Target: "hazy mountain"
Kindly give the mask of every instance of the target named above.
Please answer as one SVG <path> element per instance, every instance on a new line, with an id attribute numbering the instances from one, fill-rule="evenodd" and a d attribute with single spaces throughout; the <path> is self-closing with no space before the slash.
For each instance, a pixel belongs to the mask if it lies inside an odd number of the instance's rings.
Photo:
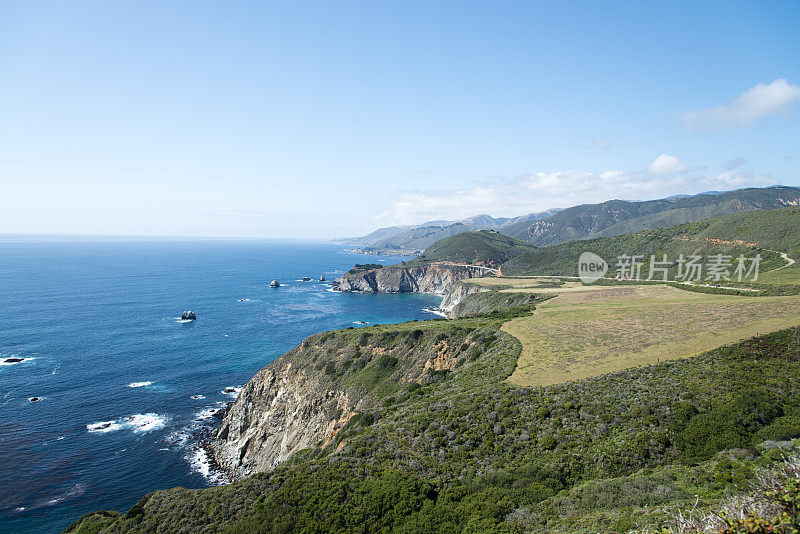
<path id="1" fill-rule="evenodd" d="M 412 250 L 422 250 L 443 238 L 465 232 L 483 230 L 500 230 L 509 225 L 530 223 L 548 217 L 559 210 L 553 209 L 539 213 L 533 213 L 513 218 L 497 218 L 484 214 L 474 216 L 458 221 L 430 221 L 417 225 L 400 226 L 381 228 L 365 236 L 343 240 L 346 244 L 362 246 L 369 250 L 393 249 Z"/>

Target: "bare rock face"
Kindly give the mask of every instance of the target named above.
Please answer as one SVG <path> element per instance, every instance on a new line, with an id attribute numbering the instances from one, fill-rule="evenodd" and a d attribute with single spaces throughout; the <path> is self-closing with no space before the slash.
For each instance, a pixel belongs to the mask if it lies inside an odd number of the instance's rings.
<path id="1" fill-rule="evenodd" d="M 436 263 L 426 265 L 406 267 L 400 266 L 393 266 L 354 273 L 348 273 L 341 277 L 334 286 L 341 291 L 350 291 L 384 293 L 429 293 L 443 296 L 443 301 L 439 307 L 442 311 L 450 312 L 461 299 L 470 294 L 485 290 L 478 285 L 461 283 L 462 280 L 484 276 L 489 270 L 480 267 Z"/>
<path id="2" fill-rule="evenodd" d="M 273 469 L 298 451 L 312 447 L 325 446 L 361 407 L 362 399 L 351 399 L 347 392 L 331 387 L 306 367 L 293 364 L 291 352 L 258 372 L 242 389 L 238 397 L 227 409 L 211 447 L 217 462 L 233 479 Z"/>

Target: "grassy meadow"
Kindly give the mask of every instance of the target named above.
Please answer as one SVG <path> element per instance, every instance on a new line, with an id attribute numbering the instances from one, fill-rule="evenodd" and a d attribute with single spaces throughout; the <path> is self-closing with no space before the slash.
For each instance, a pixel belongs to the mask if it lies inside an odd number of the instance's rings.
<path id="1" fill-rule="evenodd" d="M 517 386 L 540 386 L 557 384 L 664 361 L 687 357 L 753 336 L 796 325 L 800 316 L 800 296 L 749 297 L 691 292 L 664 285 L 632 285 L 584 286 L 577 282 L 565 282 L 559 287 L 552 287 L 552 279 L 486 278 L 478 283 L 496 287 L 502 292 L 528 292 L 550 294 L 555 297 L 538 304 L 530 315 L 514 318 L 503 325 L 502 330 L 519 339 L 523 347 L 519 362 L 509 381 Z"/>

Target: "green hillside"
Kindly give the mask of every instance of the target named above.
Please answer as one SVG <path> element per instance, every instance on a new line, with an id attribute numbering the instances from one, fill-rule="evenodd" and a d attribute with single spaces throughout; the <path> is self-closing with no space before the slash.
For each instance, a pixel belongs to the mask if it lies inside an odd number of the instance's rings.
<path id="1" fill-rule="evenodd" d="M 416 261 L 420 262 L 433 261 L 447 261 L 495 267 L 521 254 L 536 249 L 532 245 L 509 237 L 494 231 L 484 230 L 473 232 L 466 232 L 442 239 L 427 248 L 424 252 Z"/>
<path id="2" fill-rule="evenodd" d="M 649 229 L 660 228 L 727 214 L 776 209 L 797 204 L 800 199 L 800 188 L 776 186 L 765 188 L 750 188 L 718 194 L 706 194 L 688 197 L 636 202 L 613 200 L 597 204 L 575 206 L 561 211 L 543 220 L 505 225 L 499 230 L 504 234 L 542 246 L 552 245 L 572 240 L 619 235 Z"/>
<path id="3" fill-rule="evenodd" d="M 621 236 L 574 241 L 527 251 L 511 259 L 502 266 L 502 274 L 513 276 L 538 275 L 555 275 L 576 276 L 579 255 L 586 251 L 594 252 L 603 258 L 612 266 L 620 255 L 643 255 L 648 262 L 651 254 L 661 258 L 665 253 L 670 260 L 680 254 L 723 254 L 737 256 L 742 253 L 749 257 L 759 252 L 764 259 L 761 266 L 762 271 L 778 268 L 786 264 L 775 251 L 788 253 L 792 258 L 800 254 L 800 207 L 788 207 L 776 210 L 741 213 L 654 230 L 650 230 Z"/>

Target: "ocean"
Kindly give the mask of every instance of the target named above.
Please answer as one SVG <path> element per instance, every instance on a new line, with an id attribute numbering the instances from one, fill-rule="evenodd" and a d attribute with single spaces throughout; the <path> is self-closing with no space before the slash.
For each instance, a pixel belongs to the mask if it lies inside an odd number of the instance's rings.
<path id="1" fill-rule="evenodd" d="M 316 280 L 323 274 L 329 282 L 356 263 L 396 263 L 400 257 L 350 255 L 337 245 L 262 241 L 139 241 L 103 242 L 0 242 L 0 521 L 0 532 L 29 533 L 58 533 L 84 513 L 101 509 L 125 511 L 149 491 L 178 486 L 198 488 L 225 482 L 210 468 L 192 436 L 211 421 L 211 413 L 234 398 L 238 389 L 260 369 L 312 333 L 357 325 L 356 321 L 386 324 L 434 317 L 423 308 L 440 302 L 432 295 L 378 295 L 338 293 Z M 187 309 L 197 313 L 197 321 L 181 322 L 178 317 Z M 278 289 L 267 287 L 273 278 L 282 282 Z"/>

